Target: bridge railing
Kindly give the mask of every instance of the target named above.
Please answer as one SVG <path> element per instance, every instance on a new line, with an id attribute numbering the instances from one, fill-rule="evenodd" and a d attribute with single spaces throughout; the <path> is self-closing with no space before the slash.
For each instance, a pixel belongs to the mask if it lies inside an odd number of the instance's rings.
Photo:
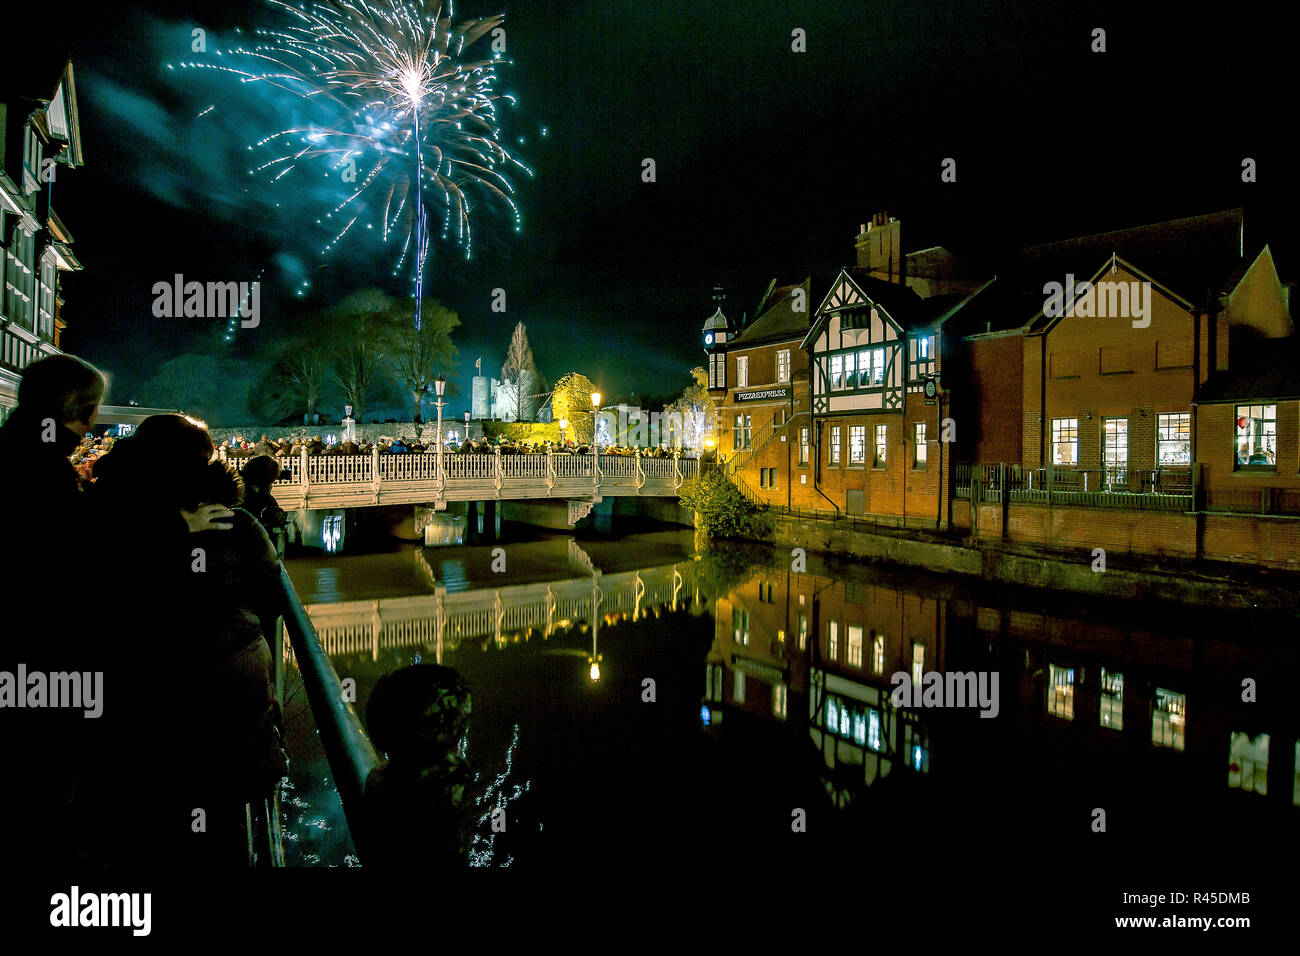
<path id="1" fill-rule="evenodd" d="M 425 453 L 281 456 L 277 458 L 284 475 L 278 484 L 342 484 L 381 481 L 437 481 L 438 463 L 436 453 Z M 595 460 L 592 454 L 479 454 L 446 452 L 443 456 L 443 469 L 448 480 L 493 480 L 499 473 L 503 479 L 547 479 L 552 468 L 556 478 L 592 478 Z M 599 461 L 600 474 L 608 478 L 633 479 L 638 477 L 638 465 L 646 480 L 675 480 L 679 473 L 684 480 L 698 474 L 699 460 L 691 458 L 658 458 L 600 454 Z M 240 469 L 249 459 L 237 458 L 231 460 Z"/>

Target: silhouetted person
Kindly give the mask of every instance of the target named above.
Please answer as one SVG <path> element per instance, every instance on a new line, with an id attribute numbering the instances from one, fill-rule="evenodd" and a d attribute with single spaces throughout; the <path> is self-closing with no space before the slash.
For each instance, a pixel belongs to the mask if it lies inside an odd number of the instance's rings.
<path id="1" fill-rule="evenodd" d="M 0 548 L 0 577 L 6 597 L 5 623 L 0 632 L 0 670 L 16 675 L 19 663 L 31 672 L 95 672 L 97 660 L 82 637 L 82 626 L 71 614 L 73 604 L 89 596 L 97 534 L 88 512 L 82 480 L 68 459 L 92 424 L 107 385 L 102 372 L 71 356 L 54 356 L 34 363 L 25 370 L 18 389 L 18 406 L 0 429 L 0 499 L 5 509 L 4 543 Z M 17 708 L 0 707 L 0 760 L 5 770 L 0 788 L 0 813 L 7 835 L 6 857 L 14 863 L 61 865 L 73 862 L 75 849 L 69 839 L 68 815 L 87 754 L 93 747 L 97 721 L 74 709 Z"/>

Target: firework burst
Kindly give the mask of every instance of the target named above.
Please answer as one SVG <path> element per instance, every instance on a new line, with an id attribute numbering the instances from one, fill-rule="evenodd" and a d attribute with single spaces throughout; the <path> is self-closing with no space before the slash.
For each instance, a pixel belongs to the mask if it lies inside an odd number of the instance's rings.
<path id="1" fill-rule="evenodd" d="M 402 243 L 393 274 L 401 274 L 408 256 L 413 257 L 417 329 L 428 243 L 428 205 L 440 212 L 441 237 L 464 248 L 467 259 L 472 251 L 471 214 L 476 198 L 497 199 L 510 209 L 517 232 L 521 221 L 510 176 L 515 169 L 532 174 L 501 142 L 497 104 L 512 97 L 497 92 L 499 58 L 471 55 L 476 43 L 500 25 L 502 16 L 453 23 L 450 8 L 427 8 L 423 0 L 324 0 L 299 7 L 277 0 L 268 0 L 287 19 L 284 28 L 259 30 L 257 45 L 230 49 L 225 62 L 187 62 L 182 68 L 213 69 L 237 75 L 242 82 L 274 86 L 311 106 L 307 113 L 320 119 L 272 133 L 248 147 L 269 157 L 249 171 L 279 180 L 307 160 L 327 161 L 345 186 L 344 198 L 324 216 L 341 224 L 321 251 L 327 253 L 362 219 L 368 227 L 379 226 L 383 240 Z"/>

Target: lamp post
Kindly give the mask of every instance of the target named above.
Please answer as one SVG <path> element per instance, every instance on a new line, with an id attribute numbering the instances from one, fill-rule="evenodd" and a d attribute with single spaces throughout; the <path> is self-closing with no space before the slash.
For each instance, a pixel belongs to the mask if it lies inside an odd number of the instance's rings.
<path id="1" fill-rule="evenodd" d="M 567 418 L 561 418 L 559 422 L 559 427 L 561 438 L 561 448 L 563 448 L 565 444 L 565 435 L 567 430 L 568 422 Z"/>
<path id="2" fill-rule="evenodd" d="M 597 391 L 593 391 L 590 396 L 593 408 L 593 438 L 592 442 L 593 456 L 593 476 L 598 482 L 599 478 L 598 461 L 598 418 L 601 399 L 601 393 Z"/>
<path id="3" fill-rule="evenodd" d="M 436 433 L 437 437 L 437 468 L 441 487 L 445 487 L 445 481 L 443 457 L 444 452 L 442 436 L 442 412 L 444 404 L 443 398 L 446 386 L 446 381 L 442 376 L 438 376 L 434 382 L 437 399 L 436 403 L 437 417 Z"/>

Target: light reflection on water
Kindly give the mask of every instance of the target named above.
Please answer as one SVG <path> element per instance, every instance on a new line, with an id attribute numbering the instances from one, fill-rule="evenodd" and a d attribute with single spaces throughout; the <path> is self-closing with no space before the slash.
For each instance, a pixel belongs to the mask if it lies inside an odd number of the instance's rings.
<path id="1" fill-rule="evenodd" d="M 360 713 L 378 677 L 409 664 L 440 659 L 461 672 L 475 692 L 473 716 L 462 748 L 475 773 L 473 867 L 634 859 L 645 852 L 699 854 L 724 832 L 744 835 L 728 852 L 788 850 L 791 807 L 805 809 L 809 827 L 801 849 L 837 858 L 892 831 L 923 848 L 926 840 L 1036 840 L 1066 832 L 1094 806 L 1106 806 L 1123 845 L 1173 853 L 1175 834 L 1192 826 L 1205 842 L 1295 835 L 1300 789 L 1288 688 L 1300 674 L 1296 649 L 1277 647 L 1264 619 L 1097 605 L 886 569 L 810 562 L 810 573 L 791 573 L 783 555 L 726 548 L 700 559 L 687 535 L 657 534 L 581 544 L 600 576 L 594 583 L 562 538 L 513 546 L 510 575 L 490 573 L 490 547 L 424 553 L 437 581 L 412 584 L 398 604 L 385 572 L 414 563 L 397 555 L 344 556 L 335 569 L 290 567 L 296 578 L 311 573 L 314 620 L 340 675 L 356 679 Z M 290 734 L 295 773 L 287 857 L 301 865 L 357 865 L 315 732 Z M 998 717 L 981 719 L 977 711 L 893 706 L 892 675 L 955 671 L 1001 675 Z M 1251 708 L 1240 702 L 1241 675 L 1254 675 L 1273 690 Z M 356 640 L 349 601 L 371 629 L 378 608 L 379 639 Z M 1169 694 L 1179 694 L 1178 733 L 1169 732 Z M 493 811 L 507 810 L 506 832 L 492 831 Z M 1061 852 L 1082 853 L 1069 836 L 1058 837 Z M 655 702 L 645 701 L 645 678 L 655 680 Z M 590 680 L 590 664 L 599 659 L 600 681 Z M 441 630 L 433 607 L 445 601 Z"/>

